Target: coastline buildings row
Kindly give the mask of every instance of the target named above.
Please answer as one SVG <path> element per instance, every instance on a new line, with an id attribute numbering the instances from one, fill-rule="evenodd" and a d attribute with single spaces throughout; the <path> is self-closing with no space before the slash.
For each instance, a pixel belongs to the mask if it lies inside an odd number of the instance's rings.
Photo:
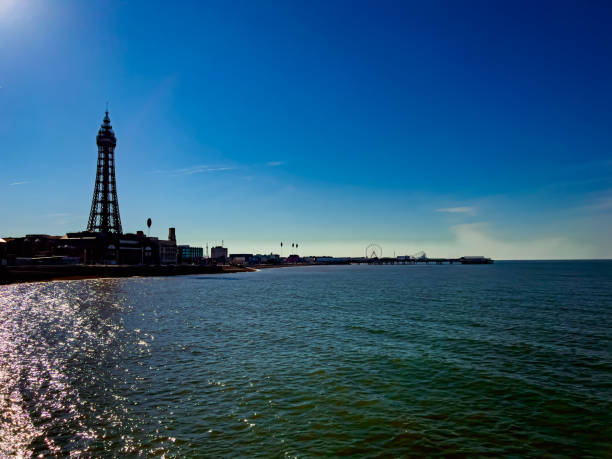
<path id="1" fill-rule="evenodd" d="M 458 258 L 435 258 L 403 256 L 380 258 L 313 256 L 301 257 L 296 254 L 285 257 L 275 254 L 228 253 L 228 249 L 220 246 L 211 248 L 211 257 L 205 256 L 203 248 L 176 244 L 174 229 L 171 228 L 168 240 L 163 240 L 153 237 L 146 237 L 141 230 L 135 234 L 124 234 L 117 238 L 111 239 L 95 233 L 69 233 L 64 236 L 54 236 L 35 234 L 19 238 L 10 238 L 0 239 L 0 266 L 80 264 L 129 265 L 218 265 L 251 266 L 324 265 L 370 264 L 381 265 L 409 264 L 491 264 L 494 260 L 481 256 L 466 256 Z"/>
<path id="2" fill-rule="evenodd" d="M 86 231 L 68 233 L 63 236 L 40 234 L 30 234 L 23 237 L 7 237 L 0 240 L 0 266 L 28 265 L 67 264 L 142 265 L 212 264 L 255 265 L 328 264 L 367 263 L 375 264 L 442 263 L 482 264 L 493 262 L 483 257 L 463 257 L 459 259 L 427 259 L 423 253 L 421 258 L 404 257 L 390 258 L 371 258 L 301 257 L 295 253 L 283 259 L 277 254 L 264 255 L 243 253 L 228 254 L 228 249 L 222 246 L 212 247 L 209 259 L 201 247 L 192 247 L 188 245 L 177 245 L 175 228 L 169 228 L 167 240 L 146 236 L 142 230 L 135 233 L 123 233 L 119 209 L 117 187 L 115 175 L 115 155 L 116 139 L 107 110 L 97 135 L 98 156 L 93 197 Z M 151 219 L 147 220 L 147 227 L 151 227 Z"/>
<path id="3" fill-rule="evenodd" d="M 202 249 L 185 245 L 177 246 L 174 228 L 170 228 L 168 239 L 164 240 L 154 237 L 146 237 L 143 232 L 118 234 L 83 231 L 85 232 L 68 233 L 63 236 L 40 234 L 29 234 L 23 237 L 5 237 L 0 244 L 0 253 L 5 264 L 9 265 L 32 264 L 73 264 L 77 263 L 90 264 L 176 264 L 184 258 L 189 261 L 196 260 L 199 254 L 201 259 Z"/>
<path id="4" fill-rule="evenodd" d="M 212 247 L 210 257 L 206 256 L 203 248 L 186 245 L 177 245 L 175 228 L 169 228 L 168 240 L 145 236 L 143 231 L 120 234 L 89 232 L 68 233 L 64 236 L 41 234 L 29 234 L 23 237 L 6 237 L 0 240 L 0 266 L 80 264 L 127 265 L 226 264 L 243 266 L 248 265 L 313 264 L 317 261 L 314 257 L 302 258 L 295 254 L 282 259 L 278 254 L 229 254 L 226 247 L 218 246 Z M 322 257 L 321 261 L 330 261 L 331 257 Z M 346 259 L 335 259 L 340 262 Z"/>
<path id="5" fill-rule="evenodd" d="M 410 256 L 384 257 L 379 258 L 357 257 L 308 256 L 302 257 L 296 254 L 289 255 L 288 257 L 281 257 L 277 254 L 267 254 L 269 255 L 238 253 L 240 254 L 229 254 L 225 262 L 232 265 L 245 266 L 276 265 L 313 265 L 318 264 L 329 265 L 352 264 L 371 264 L 382 265 L 405 264 L 492 264 L 493 260 L 483 256 L 465 256 L 457 258 L 429 258 L 425 256 L 419 257 Z"/>
<path id="6" fill-rule="evenodd" d="M 301 257 L 296 254 L 281 258 L 278 254 L 260 254 L 242 253 L 228 254 L 228 248 L 220 246 L 212 247 L 210 257 L 205 256 L 203 248 L 186 245 L 177 245 L 175 228 L 170 228 L 167 240 L 146 236 L 143 231 L 120 234 L 89 232 L 68 233 L 64 236 L 40 234 L 29 234 L 23 237 L 6 237 L 0 240 L 0 266 L 80 264 L 129 265 L 223 264 L 243 266 L 294 264 L 344 264 L 350 262 L 351 258 L 317 257 Z"/>
<path id="7" fill-rule="evenodd" d="M 31 265 L 81 264 L 132 265 L 218 264 L 224 264 L 228 262 L 227 248 L 218 246 L 212 248 L 212 257 L 206 257 L 203 248 L 186 245 L 177 245 L 175 229 L 170 227 L 167 240 L 146 236 L 142 230 L 135 233 L 114 234 L 91 232 L 68 233 L 63 236 L 40 234 L 29 234 L 23 237 L 6 237 L 0 240 L 0 266 Z"/>

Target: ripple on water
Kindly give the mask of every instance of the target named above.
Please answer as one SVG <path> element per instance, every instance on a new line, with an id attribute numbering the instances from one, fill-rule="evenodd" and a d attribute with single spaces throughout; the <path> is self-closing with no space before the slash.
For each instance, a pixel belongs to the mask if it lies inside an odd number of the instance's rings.
<path id="1" fill-rule="evenodd" d="M 612 382 L 612 263 L 502 263 L 491 266 L 320 267 L 291 270 L 271 270 L 226 276 L 89 280 L 0 286 L 0 456 L 80 454 L 86 456 L 143 454 L 148 455 L 305 455 L 370 456 L 385 452 L 391 455 L 610 455 Z"/>

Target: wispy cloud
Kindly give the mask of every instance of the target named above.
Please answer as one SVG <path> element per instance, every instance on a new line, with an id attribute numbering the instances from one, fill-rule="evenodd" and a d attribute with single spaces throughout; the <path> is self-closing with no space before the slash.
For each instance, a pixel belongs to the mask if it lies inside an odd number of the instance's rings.
<path id="1" fill-rule="evenodd" d="M 484 255 L 499 259 L 563 259 L 578 258 L 609 257 L 610 252 L 601 252 L 597 256 L 596 248 L 589 244 L 577 242 L 557 234 L 541 234 L 528 237 L 509 240 L 498 234 L 492 232 L 490 226 L 484 222 L 465 224 L 450 227 L 456 238 L 447 250 L 459 256 L 464 255 Z"/>
<path id="2" fill-rule="evenodd" d="M 266 163 L 268 167 L 269 166 L 272 167 L 276 167 L 281 166 L 285 164 L 285 161 L 270 161 Z"/>
<path id="3" fill-rule="evenodd" d="M 205 165 L 196 165 L 191 167 L 169 170 L 156 170 L 151 173 L 158 174 L 166 174 L 172 176 L 181 176 L 192 175 L 202 173 L 215 172 L 232 170 L 236 168 L 230 167 L 217 167 Z"/>
<path id="4" fill-rule="evenodd" d="M 52 214 L 47 214 L 43 215 L 43 217 L 50 218 L 57 218 L 68 217 L 72 215 L 73 214 L 67 213 L 50 213 Z"/>
<path id="5" fill-rule="evenodd" d="M 443 208 L 436 209 L 437 212 L 452 213 L 463 213 L 472 214 L 475 212 L 475 208 L 470 206 L 461 206 L 457 207 Z"/>
<path id="6" fill-rule="evenodd" d="M 584 207 L 588 210 L 612 210 L 612 194 L 606 194 L 608 195 L 599 196 L 592 202 Z"/>
<path id="7" fill-rule="evenodd" d="M 23 180 L 25 181 L 16 181 L 9 184 L 9 186 L 15 186 L 27 184 L 31 183 L 31 181 Z"/>

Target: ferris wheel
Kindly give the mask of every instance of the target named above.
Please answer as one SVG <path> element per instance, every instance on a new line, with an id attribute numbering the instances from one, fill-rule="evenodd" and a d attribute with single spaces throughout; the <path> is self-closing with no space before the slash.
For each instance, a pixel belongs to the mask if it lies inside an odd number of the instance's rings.
<path id="1" fill-rule="evenodd" d="M 381 246 L 375 243 L 372 243 L 367 246 L 365 250 L 365 257 L 366 259 L 370 259 L 381 258 L 382 256 L 383 251 Z"/>

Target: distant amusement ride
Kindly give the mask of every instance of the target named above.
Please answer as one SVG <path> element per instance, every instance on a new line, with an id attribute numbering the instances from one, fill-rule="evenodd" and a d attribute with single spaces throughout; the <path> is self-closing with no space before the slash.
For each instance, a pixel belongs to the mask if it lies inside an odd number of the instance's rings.
<path id="1" fill-rule="evenodd" d="M 368 259 L 377 259 L 382 257 L 383 250 L 381 246 L 375 243 L 371 243 L 366 247 L 365 252 L 365 258 Z"/>

